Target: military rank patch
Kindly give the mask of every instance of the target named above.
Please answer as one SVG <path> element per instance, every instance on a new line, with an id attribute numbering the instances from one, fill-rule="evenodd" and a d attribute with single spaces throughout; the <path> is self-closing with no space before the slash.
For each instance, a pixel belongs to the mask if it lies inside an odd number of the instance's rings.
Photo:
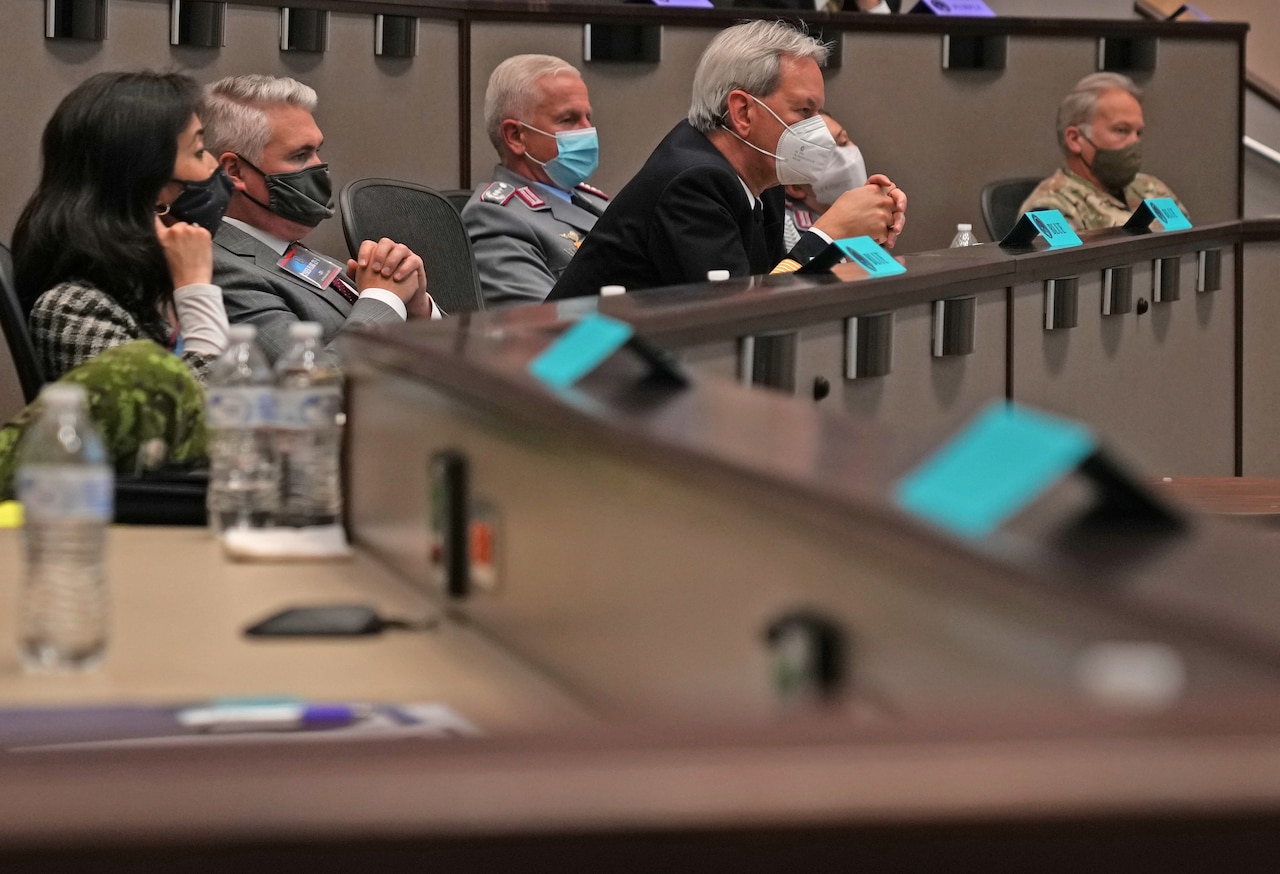
<path id="1" fill-rule="evenodd" d="M 546 202 L 529 186 L 525 186 L 516 190 L 515 194 L 528 206 L 532 209 L 536 209 L 546 206 Z"/>
<path id="2" fill-rule="evenodd" d="M 505 205 L 510 199 L 515 192 L 515 186 L 505 182 L 497 181 L 490 184 L 481 195 L 481 201 L 503 205 Z"/>
<path id="3" fill-rule="evenodd" d="M 804 230 L 810 229 L 813 226 L 814 220 L 813 214 L 808 210 L 800 209 L 794 209 L 794 218 L 797 229 Z"/>
<path id="4" fill-rule="evenodd" d="M 611 198 L 606 193 L 599 189 L 586 183 L 580 183 L 575 187 L 578 189 L 586 192 L 604 200 L 608 200 Z"/>

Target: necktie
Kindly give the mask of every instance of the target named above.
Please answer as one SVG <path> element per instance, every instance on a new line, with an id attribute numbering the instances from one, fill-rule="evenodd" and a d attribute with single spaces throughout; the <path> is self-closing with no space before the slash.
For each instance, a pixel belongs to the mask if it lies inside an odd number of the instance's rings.
<path id="1" fill-rule="evenodd" d="M 350 284 L 340 271 L 330 283 L 331 287 L 338 291 L 348 302 L 353 304 L 358 300 L 359 294 Z"/>
<path id="2" fill-rule="evenodd" d="M 757 227 L 763 229 L 764 223 L 764 213 L 762 201 L 757 198 L 754 203 L 753 211 L 754 221 Z"/>

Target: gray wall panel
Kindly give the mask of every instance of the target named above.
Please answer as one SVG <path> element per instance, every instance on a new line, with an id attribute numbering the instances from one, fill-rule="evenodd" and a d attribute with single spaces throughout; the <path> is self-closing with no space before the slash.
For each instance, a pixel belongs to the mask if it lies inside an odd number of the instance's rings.
<path id="1" fill-rule="evenodd" d="M 1045 331 L 1043 282 L 1015 287 L 1013 331 L 1013 399 L 1077 419 L 1096 427 L 1101 439 L 1124 456 L 1141 460 L 1141 469 L 1152 475 L 1231 475 L 1234 470 L 1234 331 L 1233 264 L 1230 250 L 1223 251 L 1221 291 L 1203 294 L 1195 292 L 1196 258 L 1194 252 L 1181 256 L 1180 300 L 1151 305 L 1148 313 L 1101 316 L 1101 272 L 1089 272 L 1080 276 L 1078 328 Z M 1133 300 L 1151 300 L 1152 270 L 1149 261 L 1133 265 Z"/>
<path id="2" fill-rule="evenodd" d="M 1280 243 L 1252 243 L 1245 248 L 1244 265 L 1243 343 L 1243 473 L 1248 476 L 1280 477 L 1280 343 L 1275 336 L 1280 323 L 1280 298 L 1275 277 L 1280 276 Z"/>
<path id="3" fill-rule="evenodd" d="M 886 376 L 844 381 L 842 371 L 844 327 L 839 331 L 839 366 L 832 360 L 825 366 L 840 378 L 833 380 L 833 398 L 824 402 L 859 416 L 865 416 L 902 434 L 932 435 L 956 427 L 992 400 L 1004 397 L 1006 380 L 1006 290 L 1002 289 L 977 294 L 973 354 L 934 358 L 931 352 L 933 313 L 930 305 L 912 307 L 895 312 L 892 372 Z M 807 360 L 811 347 L 804 346 L 804 355 Z"/>

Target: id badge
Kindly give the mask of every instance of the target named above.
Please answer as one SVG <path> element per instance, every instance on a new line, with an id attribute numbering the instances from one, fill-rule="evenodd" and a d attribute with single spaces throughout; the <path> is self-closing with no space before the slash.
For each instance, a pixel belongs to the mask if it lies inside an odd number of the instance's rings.
<path id="1" fill-rule="evenodd" d="M 305 282 L 319 289 L 327 289 L 334 278 L 343 268 L 335 262 L 324 256 L 313 252 L 300 244 L 295 243 L 290 246 L 278 262 L 278 266 Z"/>

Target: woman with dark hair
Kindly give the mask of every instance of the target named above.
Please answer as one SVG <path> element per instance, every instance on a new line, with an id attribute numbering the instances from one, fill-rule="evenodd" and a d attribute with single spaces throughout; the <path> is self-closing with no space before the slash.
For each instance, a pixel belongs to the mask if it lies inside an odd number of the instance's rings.
<path id="1" fill-rule="evenodd" d="M 52 380 L 107 349 L 139 339 L 151 339 L 180 356 L 201 383 L 209 366 L 226 348 L 227 320 L 220 289 L 212 283 L 212 237 L 230 198 L 232 185 L 203 144 L 203 130 L 197 114 L 202 93 L 197 83 L 185 74 L 101 73 L 83 82 L 61 102 L 43 132 L 41 180 L 15 226 L 13 249 L 17 287 L 47 379 Z"/>

